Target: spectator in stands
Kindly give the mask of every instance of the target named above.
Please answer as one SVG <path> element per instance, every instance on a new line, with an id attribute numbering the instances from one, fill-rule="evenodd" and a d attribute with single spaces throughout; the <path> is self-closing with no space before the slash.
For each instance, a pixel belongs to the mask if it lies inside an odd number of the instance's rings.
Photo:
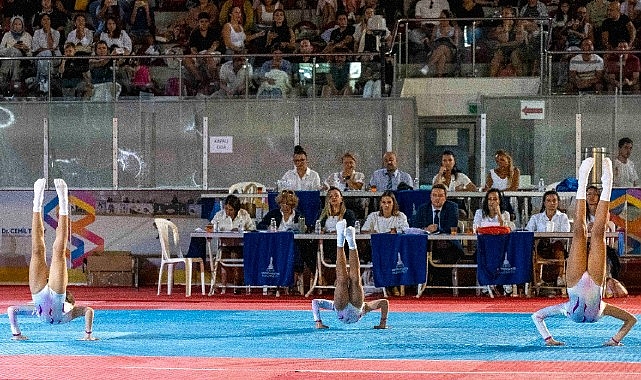
<path id="1" fill-rule="evenodd" d="M 453 228 L 458 229 L 458 219 L 459 215 L 458 206 L 454 201 L 447 200 L 447 188 L 442 184 L 437 184 L 433 186 L 430 195 L 430 202 L 420 206 L 415 215 L 412 222 L 412 227 L 423 229 L 431 234 L 435 233 L 450 234 Z M 454 264 L 464 255 L 460 241 L 440 241 L 434 243 L 432 247 L 432 259 L 441 263 Z M 451 284 L 451 271 L 441 268 L 430 267 L 429 272 L 432 272 L 432 282 L 437 285 L 446 285 Z"/>
<path id="2" fill-rule="evenodd" d="M 267 61 L 263 64 L 259 73 L 259 78 L 261 83 L 257 91 L 257 97 L 262 98 L 283 98 L 288 96 L 292 90 L 291 77 L 292 63 L 283 58 L 281 49 L 276 48 L 274 49 L 272 59 Z"/>
<path id="3" fill-rule="evenodd" d="M 586 7 L 578 7 L 573 18 L 566 26 L 565 32 L 566 38 L 566 50 L 575 50 L 582 49 L 580 45 L 583 39 L 589 39 L 594 42 L 594 32 L 592 24 L 588 21 Z"/>
<path id="4" fill-rule="evenodd" d="M 4 0 L 2 6 L 1 12 L 4 16 L 3 24 L 4 30 L 11 27 L 11 19 L 15 16 L 20 16 L 24 20 L 30 23 L 34 14 L 35 10 L 38 8 L 39 0 Z M 23 23 L 24 27 L 28 26 L 23 22 Z"/>
<path id="5" fill-rule="evenodd" d="M 51 20 L 49 14 L 45 13 L 41 15 L 38 24 L 42 26 L 34 32 L 32 44 L 32 51 L 35 56 L 42 57 L 47 57 L 60 56 L 61 54 L 58 47 L 60 38 L 60 33 L 51 27 Z M 36 81 L 39 85 L 39 91 L 45 93 L 49 91 L 49 71 L 51 67 L 51 61 L 46 59 L 37 61 L 37 72 Z"/>
<path id="6" fill-rule="evenodd" d="M 155 35 L 156 31 L 154 10 L 150 7 L 149 0 L 135 0 L 134 5 L 128 18 L 129 23 L 128 26 L 129 33 L 132 39 L 134 44 L 138 45 L 149 38 Z"/>
<path id="7" fill-rule="evenodd" d="M 298 191 L 301 190 L 317 190 L 321 189 L 320 177 L 318 173 L 308 167 L 307 154 L 300 144 L 294 147 L 293 161 L 295 168 L 287 171 L 280 181 L 280 188 L 282 189 Z"/>
<path id="8" fill-rule="evenodd" d="M 413 182 L 412 178 L 408 173 L 398 170 L 397 157 L 395 152 L 389 151 L 383 155 L 383 165 L 384 167 L 373 172 L 372 176 L 369 183 L 370 187 L 374 188 L 375 187 L 377 191 L 392 190 L 397 190 L 400 184 L 404 183 L 405 186 L 412 186 Z"/>
<path id="9" fill-rule="evenodd" d="M 86 17 L 84 13 L 79 13 L 74 16 L 74 20 L 75 28 L 68 34 L 66 42 L 74 43 L 75 47 L 75 53 L 82 52 L 90 54 L 93 50 L 93 42 L 94 36 L 93 31 L 86 27 Z"/>
<path id="10" fill-rule="evenodd" d="M 421 22 L 418 28 L 411 29 L 408 33 L 409 40 L 416 46 L 413 47 L 419 51 L 425 50 L 429 53 L 429 39 L 432 34 L 433 28 L 437 25 L 438 21 L 431 21 L 427 22 Z M 443 10 L 450 10 L 449 2 L 446 0 L 419 0 L 415 6 L 415 18 L 439 18 L 439 16 Z"/>
<path id="11" fill-rule="evenodd" d="M 339 48 L 335 50 L 335 54 L 331 59 L 329 71 L 326 75 L 327 84 L 322 86 L 321 96 L 325 97 L 344 96 L 351 96 L 353 92 L 350 82 L 350 64 L 347 60 L 347 55 L 348 49 L 344 48 Z"/>
<path id="12" fill-rule="evenodd" d="M 619 3 L 616 1 L 612 1 L 608 6 L 608 17 L 603 21 L 601 39 L 602 37 L 602 43 L 605 50 L 615 50 L 617 47 L 620 41 L 626 41 L 628 46 L 632 46 L 636 37 L 636 30 L 629 17 L 625 15 L 621 14 Z"/>
<path id="13" fill-rule="evenodd" d="M 113 81 L 112 59 L 110 55 L 109 47 L 105 41 L 101 40 L 95 43 L 95 57 L 89 60 L 91 83 L 90 88 L 97 84 L 108 83 Z"/>
<path id="14" fill-rule="evenodd" d="M 196 82 L 196 85 L 202 93 L 209 84 L 212 78 L 218 70 L 217 60 L 221 59 L 213 54 L 219 51 L 220 45 L 220 40 L 221 36 L 218 30 L 211 27 L 210 17 L 209 13 L 201 12 L 197 29 L 193 30 L 189 38 L 189 44 L 190 54 L 203 56 L 200 58 L 188 58 L 184 59 L 185 66 Z"/>
<path id="15" fill-rule="evenodd" d="M 608 54 L 606 61 L 606 81 L 608 85 L 608 92 L 614 92 L 616 88 L 621 92 L 628 92 L 639 93 L 640 88 L 639 83 L 639 75 L 641 70 L 640 59 L 632 54 L 624 53 L 629 50 L 628 42 L 623 41 L 618 43 L 616 50 L 622 52 L 618 54 Z"/>
<path id="16" fill-rule="evenodd" d="M 502 76 L 523 75 L 524 71 L 523 62 L 523 52 L 526 41 L 527 33 L 522 23 L 518 23 L 512 19 L 505 19 L 489 33 L 489 38 L 497 42 L 497 48 L 491 61 L 490 72 L 491 77 Z M 512 7 L 503 7 L 501 11 L 501 16 L 505 18 L 511 18 L 515 17 L 514 10 Z M 507 68 L 503 66 L 506 60 L 510 62 Z"/>
<path id="17" fill-rule="evenodd" d="M 548 18 L 548 12 L 547 8 L 545 4 L 539 0 L 528 0 L 526 5 L 521 8 L 519 14 L 520 17 L 533 18 Z"/>
<path id="18" fill-rule="evenodd" d="M 262 29 L 269 29 L 272 25 L 274 21 L 274 17 L 275 11 L 279 9 L 282 10 L 284 9 L 280 1 L 268 0 L 260 0 L 259 2 L 260 6 L 256 7 L 255 16 L 255 24 L 257 28 Z"/>
<path id="19" fill-rule="evenodd" d="M 567 214 L 559 210 L 559 194 L 554 190 L 549 190 L 544 193 L 543 198 L 543 204 L 539 213 L 532 215 L 526 227 L 527 230 L 533 232 L 570 232 L 571 227 Z M 535 284 L 539 284 L 544 279 L 548 282 L 556 282 L 556 286 L 565 286 L 565 258 L 567 254 L 566 243 L 566 239 L 537 239 L 536 246 L 536 255 L 541 258 L 557 260 L 557 264 L 555 270 L 545 274 L 541 277 L 541 272 L 535 269 Z"/>
<path id="20" fill-rule="evenodd" d="M 96 19 L 94 23 L 96 34 L 100 35 L 102 33 L 106 30 L 106 23 L 109 17 L 114 18 L 117 22 L 121 22 L 125 17 L 125 13 L 123 8 L 119 4 L 117 0 L 101 0 L 100 4 L 96 11 Z"/>
<path id="21" fill-rule="evenodd" d="M 360 22 L 355 26 L 354 37 L 354 52 L 365 53 L 379 53 L 380 49 L 381 39 L 384 39 L 386 46 L 390 46 L 392 37 L 390 32 L 386 27 L 383 35 L 374 34 L 372 30 L 370 30 L 368 22 L 371 18 L 375 16 L 375 8 L 369 6 L 365 11 L 365 13 Z M 365 55 L 360 58 L 363 61 L 372 61 L 373 55 L 369 55 Z"/>
<path id="22" fill-rule="evenodd" d="M 614 187 L 637 187 L 639 178 L 634 163 L 630 158 L 633 145 L 633 141 L 627 137 L 623 137 L 618 142 L 618 153 L 616 158 L 613 162 L 614 170 Z"/>
<path id="23" fill-rule="evenodd" d="M 587 52 L 595 50 L 592 41 L 590 38 L 584 38 L 581 43 L 581 49 L 584 53 L 576 55 L 570 60 L 569 73 L 570 73 L 568 87 L 568 92 L 601 92 L 603 88 L 604 70 L 604 63 L 602 58 L 596 54 Z"/>
<path id="24" fill-rule="evenodd" d="M 328 53 L 334 52 L 337 49 L 347 49 L 349 52 L 353 49 L 355 29 L 353 25 L 349 25 L 347 16 L 345 13 L 337 15 L 337 27 L 331 33 L 327 44 L 323 52 Z"/>
<path id="25" fill-rule="evenodd" d="M 467 26 L 467 34 L 466 39 L 467 43 L 472 44 L 473 38 L 479 38 L 481 34 L 481 30 L 482 20 L 485 16 L 483 7 L 478 1 L 470 0 L 463 0 L 460 5 L 455 9 L 451 9 L 457 18 L 472 18 L 479 19 L 476 23 L 474 32 L 476 33 L 473 37 L 472 33 L 473 33 L 472 27 L 474 21 L 461 20 L 457 22 L 459 27 L 463 32 Z"/>
<path id="26" fill-rule="evenodd" d="M 122 55 L 130 55 L 132 51 L 132 41 L 127 32 L 122 29 L 117 18 L 110 16 L 106 19 L 106 30 L 100 34 L 100 40 L 106 42 L 109 47 L 115 54 Z"/>
<path id="27" fill-rule="evenodd" d="M 219 25 L 224 25 L 232 19 L 233 8 L 238 8 L 240 12 L 240 20 L 239 22 L 243 29 L 247 31 L 252 31 L 254 24 L 254 14 L 252 5 L 249 0 L 225 0 L 220 7 L 219 20 Z"/>
<path id="28" fill-rule="evenodd" d="M 0 57 L 22 57 L 31 55 L 32 41 L 32 37 L 29 33 L 25 31 L 23 18 L 19 16 L 13 16 L 10 21 L 10 30 L 4 34 L 0 44 Z M 0 63 L 0 86 L 6 85 L 12 83 L 17 83 L 20 79 L 20 60 L 2 60 Z"/>
<path id="29" fill-rule="evenodd" d="M 638 2 L 638 0 L 626 0 L 621 2 L 620 9 L 621 13 L 629 17 L 631 21 L 637 30 L 641 24 L 641 3 Z"/>
<path id="30" fill-rule="evenodd" d="M 460 44 L 461 34 L 460 30 L 453 19 L 452 21 L 453 16 L 451 12 L 447 10 L 443 10 L 438 17 L 443 19 L 439 21 L 438 25 L 433 28 L 432 35 L 430 39 L 430 48 L 432 52 L 428 62 L 420 71 L 427 76 L 431 67 L 436 77 L 444 77 L 446 74 L 446 65 L 451 62 L 456 57 L 456 53 Z"/>
<path id="31" fill-rule="evenodd" d="M 271 26 L 267 31 L 265 47 L 269 50 L 278 49 L 284 52 L 290 53 L 294 51 L 296 47 L 296 36 L 293 31 L 288 25 L 284 10 L 282 9 L 276 9 L 273 14 L 273 21 Z"/>
<path id="32" fill-rule="evenodd" d="M 254 34 L 246 35 L 245 30 L 242 24 L 242 12 L 240 7 L 234 6 L 231 10 L 229 17 L 229 21 L 222 27 L 222 38 L 226 50 L 225 54 L 233 54 L 237 53 L 242 54 L 246 52 L 246 44 L 256 38 L 266 35 L 265 30 Z"/>
<path id="33" fill-rule="evenodd" d="M 433 178 L 432 185 L 443 184 L 448 191 L 476 191 L 477 187 L 466 174 L 462 173 L 457 166 L 455 156 L 453 152 L 449 150 L 444 150 L 441 156 L 441 166 L 437 174 Z"/>
<path id="34" fill-rule="evenodd" d="M 295 53 L 304 55 L 292 57 L 293 68 L 292 70 L 297 89 L 298 96 L 308 97 L 312 97 L 316 94 L 313 93 L 314 89 L 312 79 L 314 68 L 314 61 L 312 55 L 315 49 L 314 46 L 309 39 L 305 38 L 300 41 L 298 49 Z"/>
<path id="35" fill-rule="evenodd" d="M 59 1 L 57 1 L 57 7 L 53 7 L 53 0 L 41 0 L 40 6 L 36 7 L 36 11 L 32 23 L 34 30 L 43 26 L 40 23 L 42 15 L 47 14 L 50 18 L 50 27 L 57 30 L 61 34 L 61 38 L 65 36 L 64 29 L 69 19 L 71 12 L 67 12 Z"/>
<path id="36" fill-rule="evenodd" d="M 246 63 L 245 58 L 238 56 L 234 56 L 231 60 L 224 63 L 220 68 L 219 74 L 220 86 L 220 91 L 215 95 L 218 97 L 227 97 L 229 98 L 246 95 L 248 86 L 252 76 L 252 68 L 250 64 Z"/>
<path id="37" fill-rule="evenodd" d="M 201 13 L 205 12 L 209 15 L 210 27 L 219 28 L 223 24 L 219 24 L 219 11 L 218 7 L 214 3 L 209 0 L 198 0 L 198 4 L 196 6 L 189 9 L 186 16 L 186 23 L 190 31 L 198 28 L 200 19 Z"/>
<path id="38" fill-rule="evenodd" d="M 58 69 L 61 79 L 62 95 L 65 97 L 84 97 L 87 86 L 90 82 L 89 65 L 89 61 L 85 59 L 67 59 L 76 56 L 76 46 L 71 42 L 66 42 L 64 50 L 64 56 Z"/>
<path id="39" fill-rule="evenodd" d="M 566 44 L 566 28 L 573 19 L 574 16 L 571 12 L 570 4 L 569 0 L 561 0 L 558 5 L 552 16 L 552 39 L 553 49 L 557 51 L 565 50 Z"/>
<path id="40" fill-rule="evenodd" d="M 354 190 L 359 190 L 363 189 L 364 181 L 364 174 L 355 170 L 356 166 L 356 158 L 352 153 L 348 152 L 341 157 L 341 163 L 342 167 L 341 171 L 330 174 L 324 182 L 325 188 L 336 187 L 345 191 Z"/>
<path id="41" fill-rule="evenodd" d="M 338 8 L 338 4 L 337 0 L 317 0 L 316 13 L 317 16 L 320 16 L 320 26 L 324 28 L 335 23 L 337 20 L 338 13 L 337 12 Z"/>
<path id="42" fill-rule="evenodd" d="M 608 10 L 609 0 L 591 0 L 586 6 L 587 14 L 587 18 L 592 25 L 594 29 L 594 45 L 598 50 L 602 50 L 602 39 L 601 35 L 602 29 L 602 24 L 604 20 L 608 17 Z"/>

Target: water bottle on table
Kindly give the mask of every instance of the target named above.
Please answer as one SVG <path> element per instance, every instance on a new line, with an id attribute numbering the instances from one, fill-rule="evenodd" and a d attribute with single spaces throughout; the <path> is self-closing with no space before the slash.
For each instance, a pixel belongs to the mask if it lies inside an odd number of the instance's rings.
<path id="1" fill-rule="evenodd" d="M 277 231 L 277 227 L 275 218 L 271 218 L 269 229 L 270 232 L 275 232 Z"/>
<path id="2" fill-rule="evenodd" d="M 321 221 L 319 220 L 317 220 L 315 224 L 314 234 L 320 234 L 322 229 L 321 225 Z"/>

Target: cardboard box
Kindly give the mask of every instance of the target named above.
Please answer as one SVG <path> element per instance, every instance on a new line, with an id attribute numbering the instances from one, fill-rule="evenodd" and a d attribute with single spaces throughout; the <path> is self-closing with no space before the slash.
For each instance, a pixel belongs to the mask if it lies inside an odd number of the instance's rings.
<path id="1" fill-rule="evenodd" d="M 127 272 L 117 272 L 113 271 L 107 272 L 102 272 L 99 271 L 95 272 L 89 272 L 88 277 L 88 285 L 96 287 L 106 287 L 125 286 L 129 287 L 133 286 L 133 277 L 131 271 Z"/>
<path id="2" fill-rule="evenodd" d="M 87 271 L 91 273 L 100 271 L 105 272 L 111 272 L 109 271 L 118 272 L 128 271 L 131 273 L 133 269 L 133 258 L 130 251 L 105 251 L 101 253 L 95 253 L 87 257 Z"/>
<path id="3" fill-rule="evenodd" d="M 105 287 L 118 286 L 133 286 L 133 258 L 130 251 L 104 251 L 106 252 L 96 253 L 87 258 L 87 282 L 89 286 Z"/>

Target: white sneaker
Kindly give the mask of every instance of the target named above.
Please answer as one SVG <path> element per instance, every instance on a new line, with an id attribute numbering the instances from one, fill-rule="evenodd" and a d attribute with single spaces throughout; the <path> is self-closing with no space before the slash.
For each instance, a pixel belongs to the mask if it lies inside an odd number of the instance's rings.
<path id="1" fill-rule="evenodd" d="M 557 286 L 561 286 L 564 287 L 566 286 L 566 282 L 564 277 L 560 276 L 557 279 L 557 283 L 556 281 Z"/>
<path id="2" fill-rule="evenodd" d="M 513 289 L 512 285 L 503 285 L 504 291 L 506 295 L 508 295 L 512 294 L 513 290 Z"/>
<path id="3" fill-rule="evenodd" d="M 420 70 L 423 75 L 428 75 L 429 73 L 429 67 L 430 66 L 427 65 L 423 66 Z"/>

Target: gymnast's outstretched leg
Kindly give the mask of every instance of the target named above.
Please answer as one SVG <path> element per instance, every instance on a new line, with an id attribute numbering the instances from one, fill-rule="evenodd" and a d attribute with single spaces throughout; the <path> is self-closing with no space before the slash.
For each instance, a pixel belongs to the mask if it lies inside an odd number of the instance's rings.
<path id="1" fill-rule="evenodd" d="M 612 164 L 610 158 L 604 158 L 602 168 L 602 189 L 595 216 L 595 220 L 591 232 L 592 233 L 587 266 L 587 272 L 592 279 L 602 290 L 605 283 L 606 264 L 607 256 L 605 237 L 606 225 L 608 218 L 613 176 Z M 607 346 L 615 346 L 622 345 L 620 342 L 634 326 L 637 320 L 635 316 L 624 310 L 608 303 L 604 302 L 603 315 L 608 315 L 623 321 L 623 324 L 619 330 L 614 336 L 603 344 Z"/>
<path id="2" fill-rule="evenodd" d="M 349 249 L 349 303 L 359 309 L 362 307 L 364 300 L 364 292 L 360 270 L 360 261 L 355 239 L 355 228 L 350 226 L 346 228 L 345 234 Z"/>
<path id="3" fill-rule="evenodd" d="M 40 178 L 34 184 L 34 192 L 32 222 L 32 251 L 29 269 L 29 280 L 30 292 L 34 294 L 38 293 L 47 285 L 48 269 L 46 261 L 46 250 L 44 236 L 44 226 L 42 213 L 45 185 L 46 187 L 46 178 Z"/>
<path id="4" fill-rule="evenodd" d="M 68 278 L 66 256 L 67 243 L 69 236 L 68 196 L 68 192 L 67 185 L 63 179 L 55 179 L 54 182 L 58 196 L 59 208 L 59 218 L 56 230 L 56 236 L 53 247 L 51 264 L 49 272 L 49 287 L 56 293 L 65 295 L 68 282 Z"/>
<path id="5" fill-rule="evenodd" d="M 347 266 L 347 260 L 344 247 L 345 241 L 346 224 L 345 220 L 341 220 L 336 224 L 337 242 L 336 275 L 334 298 L 334 308 L 337 310 L 342 310 L 347 306 L 350 301 L 350 277 Z"/>

